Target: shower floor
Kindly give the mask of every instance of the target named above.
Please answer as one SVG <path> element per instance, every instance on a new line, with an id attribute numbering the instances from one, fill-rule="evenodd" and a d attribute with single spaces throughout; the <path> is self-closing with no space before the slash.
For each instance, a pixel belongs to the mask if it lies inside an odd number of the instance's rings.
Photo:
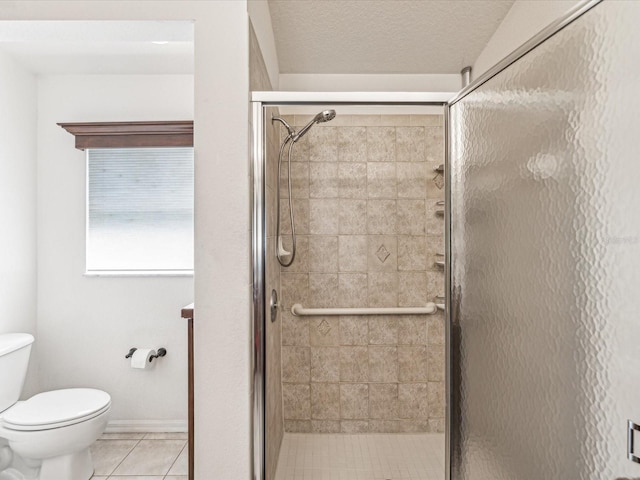
<path id="1" fill-rule="evenodd" d="M 445 439 L 443 434 L 293 434 L 289 433 L 284 436 L 275 480 L 444 480 L 444 461 Z"/>

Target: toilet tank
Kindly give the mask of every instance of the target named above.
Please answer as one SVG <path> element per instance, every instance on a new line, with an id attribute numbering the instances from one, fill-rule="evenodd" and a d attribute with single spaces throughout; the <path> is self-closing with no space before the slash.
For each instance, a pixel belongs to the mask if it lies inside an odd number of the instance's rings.
<path id="1" fill-rule="evenodd" d="M 11 333 L 9 334 L 0 334 L 0 412 L 5 410 L 17 402 L 21 394 L 26 376 L 31 348 L 34 338 L 32 335 L 24 333 Z"/>

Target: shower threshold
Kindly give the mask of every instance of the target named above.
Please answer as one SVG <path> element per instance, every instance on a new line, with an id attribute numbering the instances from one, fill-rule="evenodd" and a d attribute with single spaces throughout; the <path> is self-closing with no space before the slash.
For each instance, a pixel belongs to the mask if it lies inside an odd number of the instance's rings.
<path id="1" fill-rule="evenodd" d="M 306 434 L 286 433 L 280 451 L 276 480 L 444 480 L 445 442 L 444 434 L 430 433 L 408 434 Z"/>

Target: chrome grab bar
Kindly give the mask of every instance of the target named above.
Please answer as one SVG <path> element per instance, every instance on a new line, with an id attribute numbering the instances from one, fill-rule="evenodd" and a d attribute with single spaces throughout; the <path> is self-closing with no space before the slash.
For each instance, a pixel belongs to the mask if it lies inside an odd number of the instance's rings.
<path id="1" fill-rule="evenodd" d="M 294 304 L 291 309 L 294 316 L 324 316 L 347 315 L 410 315 L 433 314 L 437 312 L 437 308 L 434 303 L 430 302 L 423 307 L 403 307 L 381 308 L 306 308 L 299 304 Z"/>

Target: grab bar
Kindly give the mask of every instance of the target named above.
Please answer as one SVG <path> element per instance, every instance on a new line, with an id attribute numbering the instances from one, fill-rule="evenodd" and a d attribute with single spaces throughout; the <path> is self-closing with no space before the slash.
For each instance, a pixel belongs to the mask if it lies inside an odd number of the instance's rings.
<path id="1" fill-rule="evenodd" d="M 347 315 L 409 315 L 432 314 L 437 313 L 437 308 L 434 303 L 430 302 L 423 307 L 404 307 L 382 308 L 306 308 L 299 304 L 294 304 L 291 309 L 293 315 L 298 316 L 324 316 Z"/>

